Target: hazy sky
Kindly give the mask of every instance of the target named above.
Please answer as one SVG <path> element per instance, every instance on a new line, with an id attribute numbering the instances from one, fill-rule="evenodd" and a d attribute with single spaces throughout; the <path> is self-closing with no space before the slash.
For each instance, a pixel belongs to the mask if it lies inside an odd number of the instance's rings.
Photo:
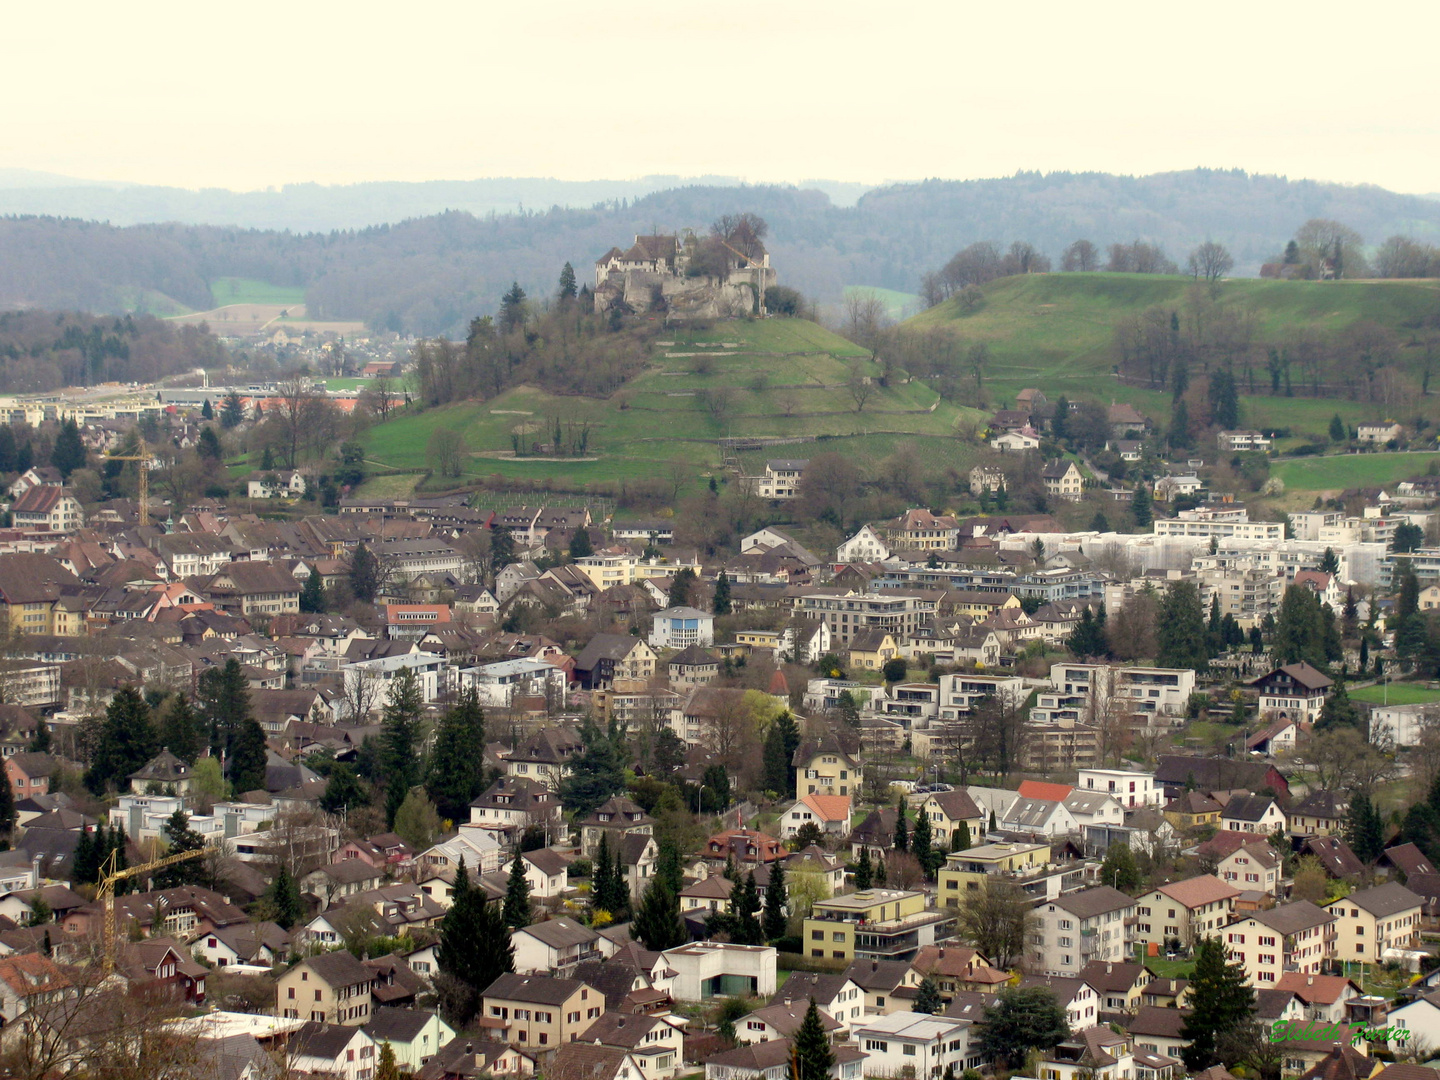
<path id="1" fill-rule="evenodd" d="M 5 60 L 0 68 L 0 166 L 179 186 L 247 189 L 310 180 L 328 183 L 518 176 L 582 179 L 715 173 L 767 180 L 998 176 L 1024 169 L 1145 173 L 1201 165 L 1381 185 L 1403 191 L 1440 192 L 1440 111 L 1435 107 L 1432 52 L 1440 17 L 1434 3 L 1050 3 L 932 3 L 778 0 L 719 3 L 543 0 L 395 3 L 252 0 L 216 6 L 169 2 L 53 4 L 7 4 Z"/>

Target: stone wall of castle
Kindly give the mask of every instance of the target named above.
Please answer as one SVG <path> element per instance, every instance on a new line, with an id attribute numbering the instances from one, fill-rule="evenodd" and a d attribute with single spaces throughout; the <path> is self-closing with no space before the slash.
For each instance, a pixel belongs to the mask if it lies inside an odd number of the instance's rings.
<path id="1" fill-rule="evenodd" d="M 757 286 L 760 294 L 760 313 L 764 314 L 763 291 L 776 283 L 775 270 L 768 268 L 733 270 L 724 280 L 645 271 L 612 271 L 595 293 L 595 308 L 598 313 L 606 313 L 621 299 L 634 314 L 662 312 L 675 319 L 685 320 L 726 318 L 749 315 L 755 311 Z"/>

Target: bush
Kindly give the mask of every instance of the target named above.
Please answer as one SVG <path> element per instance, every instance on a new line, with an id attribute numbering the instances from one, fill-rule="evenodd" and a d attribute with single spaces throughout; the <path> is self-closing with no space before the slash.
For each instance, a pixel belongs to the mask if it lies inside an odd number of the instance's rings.
<path id="1" fill-rule="evenodd" d="M 799 291 L 785 286 L 772 286 L 765 291 L 765 302 L 767 310 L 773 315 L 788 316 L 795 316 L 800 313 L 803 303 L 803 297 Z"/>

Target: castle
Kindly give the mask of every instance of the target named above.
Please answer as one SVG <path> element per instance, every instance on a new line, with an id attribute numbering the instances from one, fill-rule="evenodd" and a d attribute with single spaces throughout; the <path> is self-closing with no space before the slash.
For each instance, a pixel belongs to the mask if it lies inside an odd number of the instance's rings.
<path id="1" fill-rule="evenodd" d="M 625 314 L 662 313 L 673 319 L 711 319 L 765 313 L 765 290 L 776 283 L 776 272 L 769 264 L 769 255 L 757 239 L 744 244 L 747 254 L 718 237 L 698 238 L 688 231 L 685 235 L 636 235 L 634 244 L 627 252 L 615 247 L 596 260 L 595 309 L 600 314 L 617 308 Z"/>

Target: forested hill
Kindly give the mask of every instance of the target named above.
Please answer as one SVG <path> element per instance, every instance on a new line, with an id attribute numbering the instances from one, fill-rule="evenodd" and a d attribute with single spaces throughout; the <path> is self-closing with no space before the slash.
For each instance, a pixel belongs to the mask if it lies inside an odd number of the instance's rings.
<path id="1" fill-rule="evenodd" d="M 305 234 L 202 225 L 144 224 L 120 228 L 75 220 L 39 217 L 0 219 L 0 307 L 32 306 L 113 312 L 132 309 L 138 297 L 162 295 L 195 310 L 211 307 L 209 282 L 229 275 L 305 288 L 309 318 L 358 319 L 424 334 L 455 333 L 476 313 L 492 311 L 513 279 L 535 296 L 551 293 L 561 264 L 572 261 L 583 282 L 599 254 L 639 233 L 705 226 L 722 213 L 756 212 L 771 224 L 767 242 L 782 281 L 820 299 L 835 299 L 846 285 L 863 284 L 914 292 L 922 275 L 974 240 L 1027 240 L 1052 257 L 1081 236 L 1098 245 L 1140 239 L 1163 245 L 1176 261 L 1206 237 L 1221 242 L 1235 255 L 1237 274 L 1253 274 L 1308 218 L 1334 218 L 1357 230 L 1371 246 L 1396 232 L 1430 240 L 1440 233 L 1440 203 L 1370 187 L 1352 187 L 1220 171 L 1198 170 L 1136 178 L 1096 174 L 1021 174 L 1004 179 L 895 185 L 870 191 L 852 207 L 836 207 L 823 192 L 785 187 L 688 186 L 655 192 L 641 199 L 577 209 L 480 217 L 456 211 L 352 231 Z"/>

